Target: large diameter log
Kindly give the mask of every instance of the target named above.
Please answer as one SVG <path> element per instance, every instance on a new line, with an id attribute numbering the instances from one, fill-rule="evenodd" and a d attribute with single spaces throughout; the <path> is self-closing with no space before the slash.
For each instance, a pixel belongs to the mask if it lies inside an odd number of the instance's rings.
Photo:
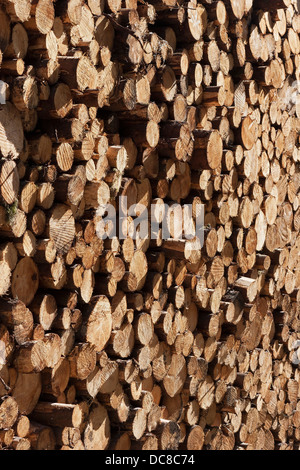
<path id="1" fill-rule="evenodd" d="M 14 426 L 14 431 L 18 437 L 24 438 L 28 435 L 30 427 L 30 421 L 27 416 L 23 415 L 20 415 L 18 419 Z"/>
<path id="2" fill-rule="evenodd" d="M 82 16 L 82 0 L 71 0 L 67 2 L 61 2 L 57 7 L 57 9 L 56 14 L 61 17 L 61 18 L 65 23 L 66 24 L 78 25 L 80 23 Z"/>
<path id="3" fill-rule="evenodd" d="M 177 450 L 179 445 L 180 435 L 180 430 L 179 425 L 174 421 L 170 420 L 160 419 L 160 424 L 158 428 L 157 433 L 159 437 L 159 446 L 160 450 L 168 451 L 169 450 Z"/>
<path id="4" fill-rule="evenodd" d="M 79 206 L 82 200 L 86 183 L 86 171 L 85 167 L 80 165 L 81 166 L 76 167 L 75 173 L 73 175 L 67 174 L 62 175 L 55 181 L 54 186 L 56 193 L 56 198 L 57 202 L 66 203 L 71 206 Z M 63 212 L 62 207 L 59 209 Z"/>
<path id="5" fill-rule="evenodd" d="M 29 432 L 27 438 L 30 442 L 32 450 L 55 450 L 56 442 L 54 431 L 51 427 L 41 425 L 37 423 L 31 422 Z"/>
<path id="6" fill-rule="evenodd" d="M 11 283 L 11 270 L 8 263 L 5 261 L 0 261 L 0 274 L 1 278 L 0 285 L 0 294 L 1 296 L 7 294 L 9 290 Z"/>
<path id="7" fill-rule="evenodd" d="M 0 113 L 0 150 L 4 157 L 12 156 L 17 158 L 23 149 L 24 139 L 23 126 L 19 112 L 15 106 L 9 102 L 6 104 L 1 106 Z"/>
<path id="8" fill-rule="evenodd" d="M 40 101 L 39 115 L 42 119 L 57 118 L 63 119 L 69 114 L 72 109 L 73 104 L 71 91 L 67 84 L 59 83 L 51 90 L 50 96 L 48 101 Z"/>
<path id="9" fill-rule="evenodd" d="M 40 120 L 40 126 L 43 131 L 48 133 L 53 142 L 59 143 L 60 141 L 67 142 L 80 142 L 83 138 L 84 127 L 80 120 L 76 118 L 70 119 L 61 119 L 60 121 L 54 120 Z"/>
<path id="10" fill-rule="evenodd" d="M 49 367 L 43 370 L 42 375 L 42 392 L 50 394 L 54 396 L 59 397 L 64 392 L 68 385 L 70 377 L 70 370 L 69 363 L 67 358 L 61 358 L 53 368 Z"/>
<path id="11" fill-rule="evenodd" d="M 100 404 L 95 402 L 91 408 L 89 415 L 87 424 L 86 428 L 84 432 L 84 443 L 85 449 L 90 450 L 104 450 L 108 447 L 110 440 L 110 423 L 108 415 L 105 407 Z"/>
<path id="12" fill-rule="evenodd" d="M 109 340 L 112 329 L 112 322 L 111 307 L 108 298 L 103 295 L 101 295 L 92 299 L 88 306 L 84 307 L 82 310 L 83 315 L 87 317 L 83 319 L 83 324 L 81 334 L 91 345 L 95 347 L 96 352 L 101 352 Z"/>
<path id="13" fill-rule="evenodd" d="M 253 279 L 245 277 L 241 277 L 236 281 L 234 285 L 235 289 L 239 291 L 242 295 L 246 302 L 252 302 L 254 301 L 256 296 L 257 296 L 257 283 L 256 279 Z"/>
<path id="14" fill-rule="evenodd" d="M 30 76 L 24 76 L 22 77 L 18 77 L 14 80 L 13 84 L 12 93 L 12 99 L 13 103 L 19 111 L 23 111 L 35 109 L 38 105 L 39 100 L 37 83 L 35 78 Z"/>
<path id="15" fill-rule="evenodd" d="M 19 174 L 17 170 L 17 165 L 14 160 L 9 160 L 4 162 L 1 168 L 0 181 L 1 195 L 8 205 L 13 204 L 16 200 L 18 195 L 19 189 Z"/>
<path id="16" fill-rule="evenodd" d="M 44 369 L 46 364 L 45 359 L 45 349 L 43 341 L 30 341 L 23 344 L 17 349 L 14 360 L 14 365 L 18 372 L 22 373 L 29 374 L 33 372 L 39 372 Z"/>
<path id="17" fill-rule="evenodd" d="M 0 401 L 0 429 L 7 429 L 12 427 L 16 421 L 18 416 L 18 411 L 19 413 L 18 406 L 16 400 L 12 397 L 3 397 Z"/>
<path id="18" fill-rule="evenodd" d="M 151 94 L 154 99 L 158 99 L 164 101 L 164 100 L 169 101 L 173 101 L 176 95 L 177 91 L 177 84 L 175 75 L 171 67 L 165 66 L 162 72 L 158 76 L 156 84 L 154 84 L 151 90 Z"/>
<path id="19" fill-rule="evenodd" d="M 238 141 L 238 143 L 241 143 L 247 150 L 251 150 L 253 147 L 257 140 L 258 132 L 258 127 L 256 121 L 249 116 L 247 116 L 243 121 L 241 126 L 237 133 Z"/>
<path id="20" fill-rule="evenodd" d="M 21 344 L 31 339 L 33 328 L 33 317 L 31 312 L 22 301 L 18 300 L 8 301 L 0 298 L 0 318 L 2 323 L 12 332 L 17 343 Z"/>
<path id="21" fill-rule="evenodd" d="M 146 256 L 142 251 L 138 250 L 134 254 L 131 260 L 129 268 L 130 273 L 134 275 L 136 277 L 137 283 L 136 290 L 141 290 L 144 285 L 146 281 L 146 277 L 148 269 L 148 265 Z"/>
<path id="22" fill-rule="evenodd" d="M 85 56 L 80 57 L 82 58 L 72 57 L 65 57 L 59 58 L 60 69 L 62 74 L 62 80 L 72 89 L 77 89 L 81 91 L 88 89 L 94 89 L 97 78 L 97 73 L 95 68 L 89 58 Z"/>
<path id="23" fill-rule="evenodd" d="M 74 350 L 69 354 L 68 358 L 70 366 L 70 376 L 77 379 L 81 380 L 85 380 L 90 374 L 94 369 L 96 365 L 96 353 L 93 346 L 87 343 L 83 344 L 82 343 L 75 346 Z"/>
<path id="24" fill-rule="evenodd" d="M 246 10 L 245 7 L 245 0 L 225 0 L 224 2 L 227 8 L 228 6 L 229 8 L 229 12 L 232 18 L 236 20 L 241 20 Z"/>
<path id="25" fill-rule="evenodd" d="M 38 0 L 34 10 L 34 22 L 29 20 L 27 24 L 28 29 L 32 28 L 34 30 L 42 34 L 46 34 L 50 32 L 52 28 L 54 21 L 55 14 L 54 7 L 52 0 Z"/>
<path id="26" fill-rule="evenodd" d="M 32 419 L 37 422 L 49 426 L 66 427 L 70 427 L 81 428 L 86 421 L 88 412 L 88 407 L 87 403 L 83 402 L 77 405 L 73 404 L 49 403 L 40 401 L 36 406 L 31 415 Z"/>
<path id="27" fill-rule="evenodd" d="M 51 264 L 43 264 L 39 265 L 39 277 L 40 287 L 46 289 L 50 289 L 59 290 L 66 284 L 67 280 L 67 271 L 63 260 L 61 257 L 57 257 L 56 261 Z"/>
<path id="28" fill-rule="evenodd" d="M 185 358 L 180 354 L 173 354 L 171 363 L 168 372 L 163 381 L 164 387 L 167 393 L 171 397 L 173 397 L 179 393 L 183 388 L 187 374 Z"/>
<path id="29" fill-rule="evenodd" d="M 28 45 L 28 37 L 25 27 L 20 23 L 16 23 L 12 29 L 11 42 L 8 46 L 5 51 L 5 57 L 13 59 L 13 58 L 24 59 L 27 53 Z M 3 50 L 5 48 L 0 48 Z"/>
<path id="30" fill-rule="evenodd" d="M 198 41 L 203 35 L 205 27 L 206 29 L 207 15 L 205 9 L 203 5 L 199 5 L 195 0 L 193 0 L 188 3 L 187 9 L 188 23 L 189 32 L 194 41 Z"/>
<path id="31" fill-rule="evenodd" d="M 194 144 L 195 149 L 191 159 L 191 164 L 192 168 L 197 170 L 206 169 L 210 169 L 215 170 L 220 167 L 222 161 L 223 153 L 223 144 L 221 136 L 218 131 L 213 131 L 208 135 L 204 137 L 201 137 L 202 134 L 201 131 L 195 131 L 194 134 L 195 141 Z"/>
<path id="32" fill-rule="evenodd" d="M 55 333 L 48 333 L 44 335 L 42 340 L 44 348 L 45 354 L 45 367 L 53 369 L 59 361 L 63 353 L 63 347 L 61 339 L 59 335 Z"/>
<path id="33" fill-rule="evenodd" d="M 112 341 L 112 355 L 116 355 L 123 358 L 129 357 L 133 349 L 134 345 L 134 334 L 133 329 L 131 324 L 121 325 L 121 329 L 116 331 L 112 334 L 110 342 Z"/>
<path id="34" fill-rule="evenodd" d="M 25 257 L 20 260 L 15 269 L 12 276 L 12 284 L 11 288 L 13 297 L 22 301 L 26 306 L 30 304 L 34 297 L 39 285 L 39 272 L 37 267 L 31 257 Z"/>
<path id="35" fill-rule="evenodd" d="M 50 330 L 53 322 L 57 314 L 57 306 L 55 298 L 49 294 L 37 294 L 34 299 L 30 306 L 31 311 L 34 315 L 36 321 L 43 327 L 45 331 Z"/>
<path id="36" fill-rule="evenodd" d="M 0 260 L 4 262 L 8 265 L 9 269 L 13 270 L 16 266 L 18 259 L 17 255 L 18 257 L 17 251 L 14 244 L 12 242 L 8 242 L 8 243 L 1 245 L 0 258 Z"/>
<path id="37" fill-rule="evenodd" d="M 50 218 L 49 225 L 49 231 L 50 237 L 54 242 L 56 250 L 63 253 L 67 252 L 70 248 L 72 244 L 75 234 L 75 221 L 71 209 L 67 206 L 63 204 L 58 204 L 54 209 Z"/>

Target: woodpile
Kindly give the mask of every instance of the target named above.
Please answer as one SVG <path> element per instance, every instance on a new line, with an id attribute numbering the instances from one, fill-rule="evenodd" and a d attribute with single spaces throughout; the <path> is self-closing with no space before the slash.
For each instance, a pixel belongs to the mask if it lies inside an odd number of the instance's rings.
<path id="1" fill-rule="evenodd" d="M 18 450 L 103 450 L 300 449 L 300 400 L 298 344 L 300 337 L 300 109 L 298 99 L 300 79 L 300 8 L 298 0 L 152 0 L 1 0 L 0 19 L 1 104 L 0 109 L 0 238 L 0 448 Z M 98 236 L 99 208 L 108 203 L 116 204 L 125 195 L 129 204 L 153 205 L 160 227 L 155 240 L 131 237 L 102 239 Z M 176 217 L 168 212 L 172 204 L 205 204 L 204 244 L 201 248 L 192 240 L 176 239 Z M 164 240 L 160 223 L 168 219 L 172 238 Z"/>

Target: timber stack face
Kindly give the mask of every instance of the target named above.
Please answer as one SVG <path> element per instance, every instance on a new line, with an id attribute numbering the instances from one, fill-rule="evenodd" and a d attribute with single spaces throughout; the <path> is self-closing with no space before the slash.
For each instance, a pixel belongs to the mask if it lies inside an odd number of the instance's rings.
<path id="1" fill-rule="evenodd" d="M 300 13 L 298 0 L 152 0 L 0 0 L 0 154 L 0 448 L 19 450 L 133 449 L 138 450 L 299 449 L 300 439 L 300 348 L 300 164 L 299 132 L 300 128 Z M 156 239 L 129 236 L 101 239 L 98 232 L 99 208 L 109 203 L 117 205 L 124 195 L 130 204 L 153 205 L 159 227 Z M 171 211 L 172 203 L 192 204 L 194 223 L 197 203 L 205 205 L 203 247 L 194 240 L 176 239 L 178 221 Z M 164 239 L 161 225 L 167 219 L 171 237 Z"/>

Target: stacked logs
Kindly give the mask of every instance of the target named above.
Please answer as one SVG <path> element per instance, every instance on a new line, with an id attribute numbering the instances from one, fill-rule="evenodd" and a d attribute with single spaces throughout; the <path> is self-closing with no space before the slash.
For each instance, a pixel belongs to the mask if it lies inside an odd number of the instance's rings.
<path id="1" fill-rule="evenodd" d="M 4 449 L 79 449 L 192 449 L 299 449 L 300 433 L 300 398 L 298 356 L 300 309 L 300 172 L 298 83 L 300 55 L 300 12 L 297 0 L 192 0 L 188 3 L 178 0 L 1 0 L 0 19 L 1 104 L 0 109 L 0 237 L 0 446 Z M 119 235 L 103 240 L 99 233 L 105 204 L 118 204 L 121 195 L 127 197 L 128 207 L 137 203 L 153 209 L 158 228 L 154 239 Z M 171 208 L 173 203 L 192 204 L 194 222 L 197 204 L 205 205 L 203 246 L 178 236 L 178 221 Z M 162 222 L 167 219 L 171 238 L 163 239 Z M 135 217 L 133 213 L 126 217 L 129 227 Z"/>

